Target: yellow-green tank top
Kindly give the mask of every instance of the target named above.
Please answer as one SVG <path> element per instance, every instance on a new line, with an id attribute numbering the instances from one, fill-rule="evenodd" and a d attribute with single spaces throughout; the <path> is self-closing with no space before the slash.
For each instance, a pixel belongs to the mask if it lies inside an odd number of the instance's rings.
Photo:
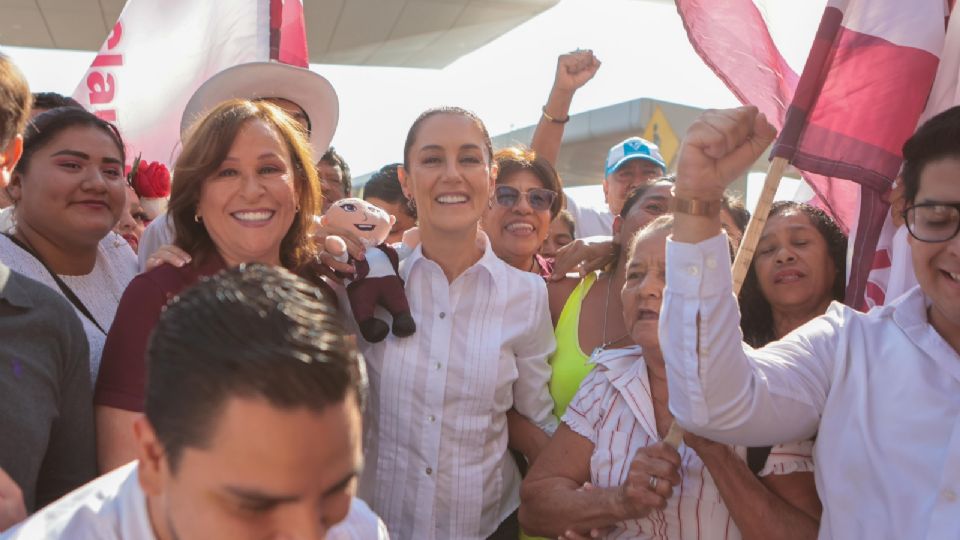
<path id="1" fill-rule="evenodd" d="M 584 278 L 571 293 L 564 305 L 555 330 L 557 348 L 550 360 L 552 375 L 549 385 L 549 389 L 555 404 L 554 413 L 560 420 L 568 405 L 575 395 L 581 383 L 586 376 L 593 369 L 593 365 L 588 364 L 589 356 L 582 351 L 579 342 L 579 326 L 582 303 L 588 292 L 597 279 L 597 273 L 591 273 Z"/>

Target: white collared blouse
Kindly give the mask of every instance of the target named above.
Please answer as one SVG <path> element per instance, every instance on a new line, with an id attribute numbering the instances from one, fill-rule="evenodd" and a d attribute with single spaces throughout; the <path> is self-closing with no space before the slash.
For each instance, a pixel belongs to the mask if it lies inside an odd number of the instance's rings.
<path id="1" fill-rule="evenodd" d="M 647 368 L 639 347 L 606 350 L 593 358 L 598 367 L 587 376 L 563 417 L 563 421 L 575 432 L 594 443 L 590 466 L 591 484 L 600 487 L 620 486 L 626 480 L 633 458 L 639 449 L 659 442 Z M 681 484 L 676 487 L 664 510 L 654 510 L 646 518 L 621 522 L 606 535 L 607 539 L 724 540 L 738 540 L 741 536 L 706 466 L 694 450 L 682 444 L 679 450 L 681 461 Z M 813 471 L 812 442 L 804 441 L 773 447 L 759 476 Z M 734 451 L 741 459 L 746 460 L 746 447 L 735 447 Z"/>
<path id="2" fill-rule="evenodd" d="M 814 451 L 816 484 L 823 506 L 820 539 L 960 539 L 960 356 L 927 321 L 928 301 L 919 287 L 866 315 L 835 303 L 822 315 L 778 341 L 756 351 L 740 341 L 738 305 L 732 292 L 727 240 L 722 233 L 695 245 L 667 240 L 667 284 L 660 322 L 660 343 L 667 362 L 671 411 L 685 428 L 716 440 L 758 445 L 818 435 Z"/>
<path id="3" fill-rule="evenodd" d="M 548 388 L 551 370 L 546 360 L 555 348 L 545 284 L 539 276 L 512 268 L 496 257 L 484 233 L 477 238 L 484 252 L 482 258 L 450 284 L 440 266 L 424 256 L 420 246 L 399 265 L 417 331 L 405 339 L 391 335 L 376 345 L 360 340 L 370 379 L 370 398 L 365 411 L 365 465 L 360 484 L 360 494 L 385 521 L 393 538 L 426 540 L 487 538 L 519 505 L 520 472 L 507 450 L 506 412 L 512 407 L 550 434 L 558 426 Z"/>

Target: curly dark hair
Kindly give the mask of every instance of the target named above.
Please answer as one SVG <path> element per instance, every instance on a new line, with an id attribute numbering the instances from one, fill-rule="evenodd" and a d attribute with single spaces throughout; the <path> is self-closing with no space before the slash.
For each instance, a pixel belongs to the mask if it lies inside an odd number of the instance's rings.
<path id="1" fill-rule="evenodd" d="M 768 218 L 784 215 L 793 212 L 799 212 L 806 216 L 825 240 L 828 248 L 828 253 L 836 268 L 832 292 L 833 300 L 843 300 L 845 289 L 847 237 L 832 218 L 822 210 L 809 204 L 791 201 L 779 201 L 772 205 Z M 756 256 L 751 264 L 739 295 L 739 302 L 741 314 L 741 327 L 745 342 L 754 347 L 761 347 L 776 339 L 771 305 L 764 296 L 760 288 L 754 264 Z"/>

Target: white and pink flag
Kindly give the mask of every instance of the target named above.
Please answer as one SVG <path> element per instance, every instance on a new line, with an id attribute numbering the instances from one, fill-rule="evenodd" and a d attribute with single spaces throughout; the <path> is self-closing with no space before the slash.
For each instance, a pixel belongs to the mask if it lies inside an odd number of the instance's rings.
<path id="1" fill-rule="evenodd" d="M 786 157 L 800 170 L 817 195 L 816 202 L 827 209 L 852 236 L 853 251 L 846 302 L 855 307 L 867 307 L 864 295 L 888 206 L 884 198 L 900 168 L 902 144 L 914 130 L 926 104 L 944 47 L 948 4 L 943 0 L 829 0 L 800 78 L 782 57 L 754 0 L 676 0 L 691 42 L 707 64 L 721 77 L 742 102 L 756 104 L 782 132 L 771 154 Z"/>
<path id="2" fill-rule="evenodd" d="M 179 141 L 180 118 L 187 102 L 195 90 L 211 76 L 229 67 L 248 62 L 272 60 L 307 67 L 307 52 L 301 0 L 129 0 L 87 73 L 83 77 L 73 95 L 85 107 L 101 117 L 116 124 L 127 143 L 127 154 L 132 157 L 142 153 L 144 159 L 172 164 Z"/>

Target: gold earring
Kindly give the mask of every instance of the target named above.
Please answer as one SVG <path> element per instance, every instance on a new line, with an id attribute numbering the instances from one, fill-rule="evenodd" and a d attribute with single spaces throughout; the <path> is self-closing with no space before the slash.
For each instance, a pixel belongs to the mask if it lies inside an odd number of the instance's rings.
<path id="1" fill-rule="evenodd" d="M 194 220 L 196 223 L 200 223 L 202 219 L 202 217 L 195 213 Z"/>

